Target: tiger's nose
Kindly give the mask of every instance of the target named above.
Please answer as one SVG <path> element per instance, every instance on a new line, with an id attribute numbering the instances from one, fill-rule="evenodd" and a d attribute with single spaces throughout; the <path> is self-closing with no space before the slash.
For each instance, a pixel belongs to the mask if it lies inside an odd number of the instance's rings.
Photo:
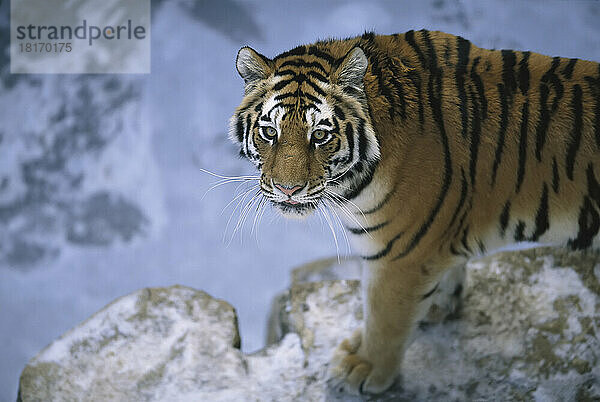
<path id="1" fill-rule="evenodd" d="M 300 185 L 292 186 L 287 186 L 276 183 L 274 183 L 274 186 L 280 191 L 286 195 L 291 197 L 293 195 L 305 187 L 305 185 L 301 186 Z"/>

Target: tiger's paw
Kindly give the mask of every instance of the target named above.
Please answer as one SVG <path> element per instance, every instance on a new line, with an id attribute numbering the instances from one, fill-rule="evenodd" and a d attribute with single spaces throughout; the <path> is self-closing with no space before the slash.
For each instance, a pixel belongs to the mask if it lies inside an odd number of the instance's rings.
<path id="1" fill-rule="evenodd" d="M 361 330 L 356 330 L 351 337 L 342 341 L 335 351 L 330 365 L 328 385 L 330 388 L 339 392 L 345 392 L 356 395 L 365 394 L 379 394 L 387 390 L 393 383 L 395 379 L 395 370 L 394 365 L 384 364 L 375 364 L 367 358 L 363 357 L 361 352 L 362 334 Z"/>

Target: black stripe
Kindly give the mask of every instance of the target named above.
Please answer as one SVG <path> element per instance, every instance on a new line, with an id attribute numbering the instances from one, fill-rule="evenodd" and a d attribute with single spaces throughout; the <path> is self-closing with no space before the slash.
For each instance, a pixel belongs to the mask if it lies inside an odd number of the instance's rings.
<path id="1" fill-rule="evenodd" d="M 450 253 L 453 255 L 458 256 L 462 256 L 466 258 L 470 257 L 464 252 L 457 250 L 456 249 L 452 243 L 450 246 Z"/>
<path id="2" fill-rule="evenodd" d="M 427 68 L 428 64 L 423 53 L 420 48 L 417 44 L 415 38 L 415 33 L 413 29 L 405 33 L 405 38 L 408 43 L 413 49 L 416 52 L 420 62 L 423 67 L 423 68 Z"/>
<path id="3" fill-rule="evenodd" d="M 463 234 L 461 239 L 461 243 L 464 249 L 470 254 L 472 254 L 472 250 L 468 244 L 468 239 L 467 239 L 469 232 L 469 225 L 467 225 L 463 231 Z"/>
<path id="4" fill-rule="evenodd" d="M 482 241 L 482 240 L 477 238 L 476 241 L 477 244 L 479 249 L 480 254 L 486 254 L 487 251 L 485 245 Z"/>
<path id="5" fill-rule="evenodd" d="M 408 72 L 408 77 L 411 81 L 417 94 L 418 103 L 419 121 L 422 127 L 424 123 L 424 106 L 422 98 L 422 80 L 420 75 L 415 68 Z M 427 67 L 427 63 L 423 54 L 419 46 L 417 45 L 414 34 L 415 33 L 412 29 L 404 34 L 404 38 L 406 41 L 413 49 L 417 55 L 422 66 L 425 68 Z"/>
<path id="6" fill-rule="evenodd" d="M 335 60 L 331 55 L 319 49 L 315 46 L 310 46 L 308 50 L 308 55 L 312 55 L 316 57 L 320 58 L 324 60 L 331 65 L 334 64 Z"/>
<path id="7" fill-rule="evenodd" d="M 364 211 L 363 212 L 364 215 L 372 214 L 380 210 L 391 198 L 395 192 L 397 187 L 397 182 L 394 186 L 376 206 L 368 210 Z"/>
<path id="8" fill-rule="evenodd" d="M 524 232 L 525 228 L 525 224 L 526 223 L 521 220 L 519 220 L 515 230 L 514 239 L 515 241 L 520 242 L 524 240 L 525 239 Z"/>
<path id="9" fill-rule="evenodd" d="M 395 101 L 393 95 L 390 91 L 382 71 L 379 66 L 378 59 L 374 58 L 370 61 L 370 65 L 372 73 L 377 79 L 378 83 L 378 94 L 384 97 L 389 105 L 388 109 L 388 113 L 391 119 L 393 119 L 395 112 Z"/>
<path id="10" fill-rule="evenodd" d="M 360 91 L 360 90 L 353 86 L 344 86 L 342 89 L 343 92 L 348 95 L 355 97 L 359 97 L 364 94 Z"/>
<path id="11" fill-rule="evenodd" d="M 325 97 L 326 93 L 315 83 L 309 80 L 307 76 L 302 73 L 298 73 L 291 78 L 282 80 L 277 83 L 273 86 L 273 91 L 277 91 L 282 89 L 293 82 L 296 82 L 299 88 L 303 82 L 308 85 L 316 92 L 321 96 Z M 308 94 L 304 94 L 304 96 L 308 96 Z"/>
<path id="12" fill-rule="evenodd" d="M 322 119 L 316 124 L 318 125 L 322 125 L 330 127 L 332 126 L 332 123 L 327 119 Z"/>
<path id="13" fill-rule="evenodd" d="M 254 111 L 258 113 L 259 112 L 261 111 L 263 104 L 263 102 L 259 102 L 259 104 L 258 102 L 254 108 Z"/>
<path id="14" fill-rule="evenodd" d="M 366 160 L 367 158 L 366 152 L 367 146 L 367 137 L 365 131 L 365 123 L 364 119 L 360 118 L 358 123 L 357 134 L 358 140 L 358 144 L 359 160 Z"/>
<path id="15" fill-rule="evenodd" d="M 445 66 L 450 66 L 451 64 L 451 52 L 450 39 L 446 38 L 444 40 L 444 49 L 443 56 L 445 64 Z"/>
<path id="16" fill-rule="evenodd" d="M 465 209 L 462 214 L 455 231 L 451 237 L 452 239 L 457 238 L 462 229 L 467 217 L 469 214 L 472 208 L 473 201 L 473 197 L 470 197 L 470 199 Z"/>
<path id="17" fill-rule="evenodd" d="M 251 135 L 252 125 L 251 116 L 247 114 L 246 118 L 246 122 L 244 138 L 244 144 L 245 146 L 244 151 L 247 157 L 251 159 L 256 159 L 255 155 L 251 154 L 250 152 L 249 145 L 250 141 L 254 141 Z"/>
<path id="18" fill-rule="evenodd" d="M 505 137 L 508 125 L 508 101 L 504 89 L 504 85 L 498 84 L 498 89 L 499 99 L 501 104 L 500 125 L 497 144 L 496 147 L 493 167 L 492 174 L 492 186 L 494 186 L 496 179 L 498 167 L 501 161 L 503 151 L 505 142 Z"/>
<path id="19" fill-rule="evenodd" d="M 304 97 L 305 97 L 311 101 L 316 104 L 322 104 L 322 101 L 316 97 L 310 94 L 303 92 L 299 92 L 300 95 Z"/>
<path id="20" fill-rule="evenodd" d="M 393 259 L 402 258 L 412 251 L 427 232 L 433 223 L 443 204 L 447 195 L 453 175 L 448 137 L 445 129 L 442 111 L 442 71 L 438 69 L 435 50 L 430 38 L 428 31 L 422 30 L 422 37 L 428 49 L 428 54 L 431 65 L 431 72 L 429 76 L 428 96 L 434 119 L 439 129 L 444 155 L 444 169 L 442 186 L 436 204 L 425 221 L 420 227 L 404 250 Z"/>
<path id="21" fill-rule="evenodd" d="M 285 52 L 275 57 L 274 60 L 276 60 L 290 56 L 300 56 L 306 54 L 306 46 L 302 45 L 295 48 Z"/>
<path id="22" fill-rule="evenodd" d="M 571 180 L 573 180 L 573 176 L 575 161 L 580 145 L 582 133 L 583 119 L 582 90 L 580 85 L 576 84 L 573 88 L 573 97 L 571 105 L 574 118 L 573 129 L 570 136 L 570 140 L 567 151 L 566 160 L 566 167 L 567 177 Z"/>
<path id="23" fill-rule="evenodd" d="M 386 226 L 389 222 L 390 221 L 385 221 L 381 223 L 370 227 L 362 228 L 353 228 L 347 227 L 346 229 L 353 234 L 358 235 L 368 234 Z"/>
<path id="24" fill-rule="evenodd" d="M 305 80 L 304 82 L 310 86 L 316 93 L 323 97 L 327 96 L 326 95 L 326 93 L 315 83 L 309 80 Z"/>
<path id="25" fill-rule="evenodd" d="M 509 222 L 510 216 L 511 201 L 507 200 L 504 206 L 499 220 L 500 222 L 500 233 L 503 238 L 505 234 L 505 232 Z"/>
<path id="26" fill-rule="evenodd" d="M 245 137 L 244 139 L 247 140 L 250 134 L 250 131 L 252 127 L 251 122 L 251 117 L 252 116 L 248 115 L 246 117 Z"/>
<path id="27" fill-rule="evenodd" d="M 481 58 L 478 57 L 473 60 L 473 64 L 471 70 L 470 76 L 474 83 L 477 90 L 477 93 L 480 104 L 481 112 L 481 118 L 486 120 L 487 116 L 487 99 L 485 95 L 485 91 L 484 89 L 483 82 L 480 76 L 477 72 L 477 68 Z"/>
<path id="28" fill-rule="evenodd" d="M 307 75 L 316 79 L 324 83 L 329 83 L 329 82 L 326 77 L 315 71 L 310 70 L 306 71 L 306 75 Z"/>
<path id="29" fill-rule="evenodd" d="M 374 41 L 375 37 L 375 34 L 372 32 L 364 32 L 362 36 L 361 35 L 361 39 L 366 40 L 364 41 L 370 42 Z"/>
<path id="30" fill-rule="evenodd" d="M 345 115 L 341 108 L 337 105 L 335 106 L 334 107 L 334 112 L 336 117 L 341 120 L 345 120 Z"/>
<path id="31" fill-rule="evenodd" d="M 460 102 L 459 107 L 461 115 L 461 133 L 463 138 L 466 138 L 468 127 L 468 107 L 465 86 L 465 77 L 469 60 L 469 56 L 471 43 L 461 37 L 457 37 L 457 52 L 458 58 L 456 66 L 456 76 L 458 93 L 458 97 Z"/>
<path id="32" fill-rule="evenodd" d="M 472 129 L 470 141 L 470 163 L 469 168 L 471 183 L 474 189 L 476 178 L 476 168 L 479 148 L 481 132 L 481 119 L 479 105 L 478 101 L 476 99 L 475 94 L 471 92 L 473 114 L 472 117 Z"/>
<path id="33" fill-rule="evenodd" d="M 558 193 L 560 181 L 559 173 L 556 159 L 557 158 L 553 157 L 553 162 L 552 171 L 553 169 L 552 186 L 554 193 Z"/>
<path id="34" fill-rule="evenodd" d="M 275 96 L 274 100 L 276 101 L 280 101 L 291 97 L 295 97 L 297 94 L 293 92 L 288 92 L 290 93 L 286 93 Z"/>
<path id="35" fill-rule="evenodd" d="M 567 79 L 571 79 L 574 69 L 576 62 L 577 64 L 578 59 L 574 58 L 570 58 L 569 62 L 562 71 L 562 73 Z"/>
<path id="36" fill-rule="evenodd" d="M 311 62 L 307 62 L 303 60 L 299 59 L 295 60 L 289 60 L 282 63 L 279 67 L 280 68 L 287 67 L 285 66 L 304 67 L 309 68 L 313 67 L 318 69 L 322 71 L 323 73 L 327 75 L 328 73 L 327 69 L 322 65 L 319 63 L 315 61 Z"/>
<path id="37" fill-rule="evenodd" d="M 506 91 L 506 94 L 512 102 L 512 100 L 517 87 L 517 84 L 514 72 L 514 68 L 516 64 L 516 55 L 514 51 L 510 50 L 502 50 L 501 52 L 503 65 L 503 69 L 502 74 L 503 84 Z"/>
<path id="38" fill-rule="evenodd" d="M 353 199 L 359 196 L 364 189 L 370 184 L 374 176 L 374 174 L 378 165 L 378 161 L 371 162 L 369 163 L 365 161 L 361 161 L 357 163 L 355 168 L 350 170 L 353 171 L 353 170 L 357 172 L 366 169 L 366 174 L 362 176 L 361 181 L 352 189 L 348 192 L 344 194 L 344 197 L 349 200 Z M 355 175 L 359 173 L 351 173 L 353 175 Z"/>
<path id="39" fill-rule="evenodd" d="M 535 152 L 537 160 L 541 162 L 541 152 L 545 143 L 546 138 L 546 134 L 550 121 L 550 111 L 548 107 L 547 102 L 549 95 L 549 85 L 542 83 L 540 85 L 540 116 L 536 128 L 536 147 Z"/>
<path id="40" fill-rule="evenodd" d="M 540 200 L 535 219 L 535 228 L 533 233 L 529 240 L 535 242 L 548 230 L 549 226 L 548 196 L 548 187 L 546 183 L 544 183 Z"/>
<path id="41" fill-rule="evenodd" d="M 330 129 L 331 132 L 338 133 L 340 132 L 340 128 L 338 120 L 334 117 L 333 118 L 333 128 Z M 328 122 L 330 121 L 328 120 L 327 120 Z"/>
<path id="42" fill-rule="evenodd" d="M 590 91 L 595 98 L 595 105 L 594 112 L 595 116 L 594 121 L 594 130 L 596 143 L 597 147 L 600 147 L 600 63 L 598 69 L 598 77 L 594 78 L 590 76 L 586 76 L 585 79 L 588 84 Z"/>
<path id="43" fill-rule="evenodd" d="M 345 130 L 345 134 L 347 141 L 349 150 L 349 154 L 345 161 L 345 163 L 349 163 L 353 160 L 354 152 L 354 132 L 352 124 L 349 121 L 346 125 Z"/>
<path id="44" fill-rule="evenodd" d="M 592 198 L 596 203 L 600 208 L 600 186 L 594 175 L 593 164 L 589 162 L 586 172 L 587 176 L 588 188 L 588 195 Z"/>
<path id="45" fill-rule="evenodd" d="M 401 81 L 397 78 L 392 80 L 392 83 L 396 91 L 396 95 L 398 99 L 400 108 L 400 112 L 399 113 L 401 118 L 404 119 L 406 118 L 406 102 L 405 98 L 404 89 Z"/>
<path id="46" fill-rule="evenodd" d="M 561 81 L 555 72 L 560 63 L 560 58 L 555 56 L 552 60 L 550 69 L 542 76 L 540 83 L 540 116 L 536 130 L 536 148 L 535 152 L 537 160 L 541 162 L 541 155 L 546 139 L 547 132 L 551 117 L 556 111 L 564 92 L 564 88 Z M 548 103 L 550 93 L 550 89 L 554 89 L 555 95 L 551 108 L 549 108 Z"/>
<path id="47" fill-rule="evenodd" d="M 419 73 L 415 70 L 408 71 L 408 76 L 411 81 L 416 92 L 418 101 L 418 106 L 419 122 L 422 127 L 424 123 L 424 105 L 422 97 L 422 81 Z"/>
<path id="48" fill-rule="evenodd" d="M 384 249 L 377 253 L 369 256 L 362 256 L 361 258 L 368 261 L 375 260 L 385 257 L 391 250 L 393 246 L 393 245 L 404 233 L 405 232 L 400 232 L 389 241 Z"/>
<path id="49" fill-rule="evenodd" d="M 280 90 L 289 84 L 293 82 L 297 82 L 297 80 L 293 78 L 291 79 L 285 79 L 280 81 L 273 86 L 273 90 L 276 91 Z M 300 85 L 299 82 L 298 85 Z"/>
<path id="50" fill-rule="evenodd" d="M 578 221 L 579 227 L 579 231 L 577 237 L 568 241 L 568 246 L 575 250 L 587 248 L 592 244 L 593 239 L 597 233 L 600 227 L 600 218 L 597 211 L 592 204 L 588 196 L 585 196 L 581 207 Z"/>
<path id="51" fill-rule="evenodd" d="M 422 300 L 424 300 L 431 296 L 437 290 L 439 286 L 439 282 L 438 282 L 431 291 L 427 292 L 426 294 L 422 296 Z"/>
<path id="52" fill-rule="evenodd" d="M 285 69 L 283 70 L 275 71 L 274 76 L 281 76 L 290 75 L 294 76 L 298 73 L 296 71 L 289 69 Z"/>
<path id="53" fill-rule="evenodd" d="M 453 214 L 449 224 L 447 228 L 442 236 L 443 238 L 452 227 L 458 216 L 458 215 L 464 204 L 468 191 L 467 181 L 465 175 L 464 170 L 461 166 L 461 189 L 459 201 Z"/>
<path id="54" fill-rule="evenodd" d="M 527 135 L 529 112 L 529 103 L 527 100 L 523 105 L 522 112 L 522 116 L 520 132 L 519 147 L 519 153 L 518 166 L 517 177 L 516 192 L 519 193 L 524 178 L 526 161 L 527 155 Z"/>
<path id="55" fill-rule="evenodd" d="M 518 79 L 519 77 L 519 87 L 523 95 L 526 95 L 529 89 L 530 74 L 529 69 L 529 62 L 530 52 L 526 51 L 527 52 L 522 52 L 522 58 L 519 64 Z"/>
<path id="56" fill-rule="evenodd" d="M 243 118 L 240 116 L 239 115 L 236 124 L 236 134 L 238 142 L 243 142 L 244 138 Z"/>
<path id="57" fill-rule="evenodd" d="M 406 119 L 406 102 L 401 78 L 402 74 L 398 70 L 395 64 L 391 60 L 391 58 L 384 58 L 384 62 L 388 70 L 392 72 L 392 76 L 390 80 L 395 92 L 391 95 L 395 95 L 398 105 L 400 109 L 399 114 L 402 119 Z"/>

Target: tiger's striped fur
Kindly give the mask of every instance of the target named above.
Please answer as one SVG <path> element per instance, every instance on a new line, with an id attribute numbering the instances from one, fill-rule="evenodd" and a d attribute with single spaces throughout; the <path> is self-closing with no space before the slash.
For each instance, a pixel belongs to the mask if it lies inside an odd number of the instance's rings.
<path id="1" fill-rule="evenodd" d="M 345 221 L 355 249 L 365 261 L 365 325 L 337 348 L 331 370 L 332 378 L 351 392 L 381 392 L 390 386 L 398 373 L 403 354 L 416 323 L 424 315 L 444 273 L 472 258 L 521 242 L 561 245 L 579 249 L 597 245 L 600 221 L 600 63 L 546 56 L 530 52 L 480 49 L 459 36 L 422 30 L 382 37 L 369 33 L 352 39 L 323 41 L 295 48 L 270 60 L 247 47 L 239 51 L 237 66 L 246 83 L 246 95 L 231 120 L 231 136 L 262 173 L 261 186 L 266 197 L 290 214 L 302 214 L 318 205 L 325 191 L 333 192 L 346 211 L 354 214 Z M 276 137 L 265 141 L 263 122 L 275 130 Z M 325 130 L 328 141 L 318 144 L 313 137 L 320 137 Z"/>

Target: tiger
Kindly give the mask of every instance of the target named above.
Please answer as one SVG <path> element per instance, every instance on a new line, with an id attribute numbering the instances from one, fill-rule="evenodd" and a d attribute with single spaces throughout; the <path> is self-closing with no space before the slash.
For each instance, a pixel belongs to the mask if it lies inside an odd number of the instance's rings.
<path id="1" fill-rule="evenodd" d="M 451 293 L 460 294 L 465 262 L 509 247 L 562 246 L 576 250 L 597 246 L 600 227 L 600 63 L 573 58 L 551 57 L 528 51 L 482 49 L 462 37 L 436 31 L 412 30 L 403 34 L 377 35 L 370 31 L 354 38 L 321 40 L 312 44 L 298 46 L 271 59 L 246 46 L 239 50 L 235 66 L 244 82 L 244 97 L 230 120 L 230 136 L 242 155 L 257 167 L 261 195 L 286 217 L 304 217 L 327 204 L 329 209 L 338 209 L 354 251 L 363 260 L 363 324 L 334 350 L 328 369 L 329 385 L 352 394 L 380 394 L 392 386 L 401 373 L 402 357 L 438 292 L 452 279 Z"/>

